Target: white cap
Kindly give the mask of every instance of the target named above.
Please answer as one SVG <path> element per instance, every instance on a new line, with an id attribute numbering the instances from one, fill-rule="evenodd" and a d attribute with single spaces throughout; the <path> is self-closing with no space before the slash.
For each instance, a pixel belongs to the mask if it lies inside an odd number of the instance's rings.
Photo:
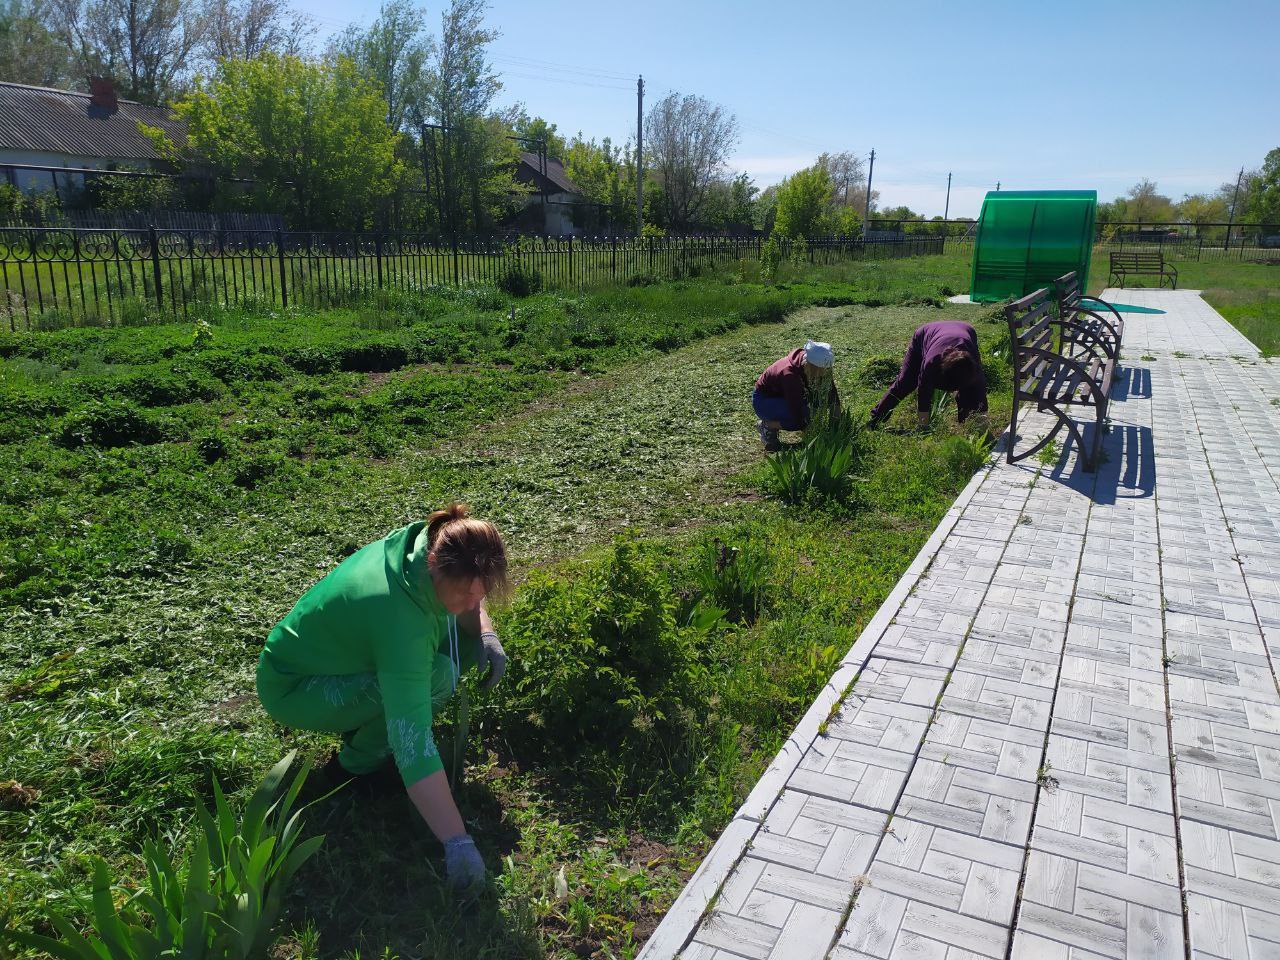
<path id="1" fill-rule="evenodd" d="M 804 350 L 805 360 L 816 367 L 823 368 L 832 368 L 834 360 L 833 350 L 829 343 L 815 342 L 810 340 L 805 343 Z"/>

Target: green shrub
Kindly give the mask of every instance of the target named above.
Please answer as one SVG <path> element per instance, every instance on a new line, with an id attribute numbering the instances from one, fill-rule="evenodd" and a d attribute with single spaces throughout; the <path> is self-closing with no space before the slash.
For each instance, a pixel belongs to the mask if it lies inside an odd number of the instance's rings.
<path id="1" fill-rule="evenodd" d="M 225 458 L 230 453 L 230 445 L 226 437 L 220 431 L 214 430 L 200 434 L 193 439 L 193 447 L 201 459 L 207 464 L 213 464 Z"/>
<path id="2" fill-rule="evenodd" d="M 221 385 L 206 377 L 195 376 L 189 373 L 163 372 L 153 370 L 124 378 L 111 387 L 110 394 L 146 407 L 169 406 L 214 399 L 222 392 Z"/>
<path id="3" fill-rule="evenodd" d="M 568 759 L 590 754 L 604 755 L 627 769 L 628 786 L 642 787 L 646 776 L 680 753 L 707 702 L 707 684 L 703 656 L 705 630 L 676 622 L 677 599 L 667 578 L 632 540 L 618 539 L 605 558 L 578 569 L 572 579 L 551 575 L 536 576 L 520 593 L 511 610 L 506 635 L 514 666 L 498 707 L 503 734 L 511 744 Z"/>
<path id="4" fill-rule="evenodd" d="M 534 268 L 526 266 L 516 259 L 510 259 L 502 267 L 496 279 L 496 288 L 509 295 L 521 298 L 530 296 L 540 291 L 543 285 L 541 273 Z"/>
<path id="5" fill-rule="evenodd" d="M 731 545 L 718 538 L 703 540 L 695 553 L 691 576 L 698 588 L 700 601 L 712 604 L 734 623 L 754 623 L 760 611 L 764 590 L 769 578 L 770 569 L 768 553 L 760 544 L 747 539 L 740 545 Z"/>
<path id="6" fill-rule="evenodd" d="M 896 379 L 902 363 L 901 358 L 888 355 L 876 355 L 870 357 L 862 364 L 857 375 L 857 381 L 860 385 L 877 389 L 887 388 Z"/>
<path id="7" fill-rule="evenodd" d="M 955 481 L 960 484 L 966 483 L 971 476 L 987 462 L 994 446 L 994 440 L 988 433 L 975 437 L 961 435 L 947 438 L 942 445 L 942 456 Z"/>
<path id="8" fill-rule="evenodd" d="M 151 444 L 162 440 L 163 432 L 159 423 L 128 401 L 110 399 L 92 402 L 62 418 L 57 437 L 61 445 L 72 449 L 84 446 L 112 448 L 138 444 Z"/>
<path id="9" fill-rule="evenodd" d="M 213 785 L 215 805 L 212 813 L 197 799 L 199 829 L 185 869 L 158 839 L 145 842 L 142 857 L 147 869 L 147 885 L 118 904 L 105 861 L 94 861 L 92 909 L 88 930 L 81 934 L 66 916 L 49 909 L 48 922 L 62 935 L 60 940 L 21 931 L 9 931 L 6 937 L 15 943 L 66 960 L 157 960 L 172 956 L 197 960 L 252 960 L 269 955 L 288 883 L 300 867 L 322 847 L 323 835 L 301 840 L 304 823 L 293 809 L 309 769 L 304 763 L 282 794 L 281 787 L 296 754 L 292 752 L 272 768 L 250 800 L 239 824 L 216 781 Z"/>
<path id="10" fill-rule="evenodd" d="M 863 428 L 844 411 L 835 416 L 819 412 L 808 429 L 801 445 L 780 451 L 769 459 L 776 491 L 787 503 L 802 504 L 813 501 L 847 502 L 851 496 L 863 445 Z"/>

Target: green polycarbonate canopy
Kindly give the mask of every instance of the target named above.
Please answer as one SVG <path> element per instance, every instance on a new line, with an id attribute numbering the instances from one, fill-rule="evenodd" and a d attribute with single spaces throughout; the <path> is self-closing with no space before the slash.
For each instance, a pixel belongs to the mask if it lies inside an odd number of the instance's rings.
<path id="1" fill-rule="evenodd" d="M 1097 191 L 989 191 L 984 201 L 976 234 L 970 296 L 974 302 L 993 302 L 1020 297 L 1041 287 L 1050 286 L 1055 279 L 1073 270 L 1079 274 L 1081 290 L 1087 289 L 1097 202 Z"/>

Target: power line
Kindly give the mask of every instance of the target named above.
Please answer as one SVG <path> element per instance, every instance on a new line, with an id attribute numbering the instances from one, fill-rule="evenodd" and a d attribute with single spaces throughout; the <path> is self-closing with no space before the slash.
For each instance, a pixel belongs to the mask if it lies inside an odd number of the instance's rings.
<path id="1" fill-rule="evenodd" d="M 502 54 L 494 54 L 489 58 L 495 61 L 506 62 L 527 68 L 546 69 L 558 72 L 579 75 L 592 76 L 605 79 L 628 81 L 632 78 L 624 74 L 587 67 L 580 67 L 527 57 Z"/>
<path id="2" fill-rule="evenodd" d="M 588 81 L 583 79 L 568 79 L 536 74 L 531 74 L 508 70 L 504 70 L 499 74 L 499 78 L 508 77 L 572 85 L 579 87 L 591 87 L 600 89 L 617 90 L 630 92 L 631 87 L 617 84 L 608 84 Z"/>

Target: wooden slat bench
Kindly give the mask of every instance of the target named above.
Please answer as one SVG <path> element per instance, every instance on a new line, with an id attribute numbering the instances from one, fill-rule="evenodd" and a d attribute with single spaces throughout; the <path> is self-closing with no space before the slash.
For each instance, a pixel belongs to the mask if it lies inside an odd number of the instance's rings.
<path id="1" fill-rule="evenodd" d="M 1112 351 L 1091 320 L 1082 321 L 1077 310 L 1058 317 L 1053 314 L 1054 302 L 1047 288 L 1041 288 L 1004 308 L 1010 331 L 1014 382 L 1007 457 L 1012 464 L 1043 450 L 1065 428 L 1075 441 L 1087 472 L 1096 469 L 1101 440 L 1106 426 L 1109 401 L 1119 353 L 1118 341 Z M 1019 404 L 1034 404 L 1037 411 L 1053 413 L 1058 422 L 1051 431 L 1022 454 L 1015 454 Z M 1072 406 L 1092 408 L 1097 422 L 1092 445 L 1086 447 L 1083 427 L 1068 414 Z"/>
<path id="2" fill-rule="evenodd" d="M 1167 279 L 1170 283 L 1170 289 L 1176 289 L 1178 276 L 1176 268 L 1166 262 L 1161 252 L 1111 252 L 1108 285 L 1124 287 L 1127 276 L 1159 276 L 1159 286 L 1163 287 Z"/>
<path id="3" fill-rule="evenodd" d="M 1080 289 L 1077 272 L 1072 271 L 1053 281 L 1059 320 L 1069 318 L 1075 322 L 1063 329 L 1064 352 L 1070 356 L 1096 345 L 1113 361 L 1118 362 L 1125 321 L 1115 306 L 1099 298 L 1085 296 Z"/>

